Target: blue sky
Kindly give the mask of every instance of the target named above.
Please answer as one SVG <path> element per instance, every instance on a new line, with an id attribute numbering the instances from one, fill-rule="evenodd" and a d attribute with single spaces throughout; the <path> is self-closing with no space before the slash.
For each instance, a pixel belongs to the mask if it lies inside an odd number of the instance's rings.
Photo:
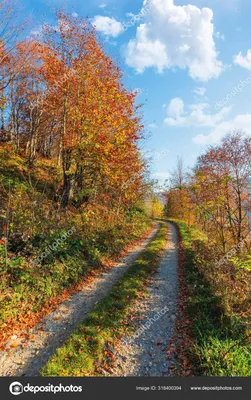
<path id="1" fill-rule="evenodd" d="M 242 129 L 251 136 L 251 27 L 250 23 L 251 7 L 250 0 L 114 0 L 19 0 L 24 14 L 29 17 L 32 26 L 31 31 L 36 31 L 45 22 L 53 22 L 53 8 L 64 8 L 78 18 L 88 16 L 95 25 L 107 51 L 120 66 L 124 72 L 124 83 L 129 90 L 139 89 L 137 101 L 143 104 L 142 112 L 147 137 L 142 146 L 145 151 L 152 155 L 152 174 L 162 183 L 175 164 L 178 156 L 182 156 L 186 165 L 193 166 L 197 157 L 207 145 L 217 144 L 224 135 L 232 129 Z"/>

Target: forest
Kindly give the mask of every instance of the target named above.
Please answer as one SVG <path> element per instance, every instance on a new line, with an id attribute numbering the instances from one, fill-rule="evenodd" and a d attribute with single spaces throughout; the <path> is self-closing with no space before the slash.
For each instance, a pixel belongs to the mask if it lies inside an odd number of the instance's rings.
<path id="1" fill-rule="evenodd" d="M 0 362 L 0 373 L 8 376 L 39 373 L 30 365 L 28 349 L 36 338 L 47 333 L 49 338 L 44 340 L 37 354 L 47 346 L 49 350 L 42 362 L 38 362 L 40 375 L 47 376 L 131 375 L 133 356 L 124 366 L 125 370 L 118 372 L 124 361 L 116 362 L 114 354 L 119 358 L 121 338 L 131 336 L 144 318 L 151 318 L 151 310 L 169 305 L 169 314 L 159 320 L 160 332 L 154 326 L 148 331 L 156 349 L 162 348 L 165 359 L 154 360 L 152 344 L 145 348 L 147 359 L 136 373 L 148 376 L 250 376 L 250 352 L 251 194 L 251 137 L 240 129 L 233 129 L 216 145 L 206 147 L 192 167 L 186 167 L 180 156 L 177 165 L 169 174 L 169 178 L 161 188 L 151 177 L 149 161 L 141 149 L 147 134 L 142 109 L 135 90 L 129 90 L 123 82 L 123 72 L 116 62 L 107 54 L 95 28 L 88 19 L 77 18 L 60 9 L 54 15 L 56 24 L 45 23 L 36 38 L 24 34 L 28 23 L 17 23 L 16 9 L 8 1 L 0 0 L 0 314 Z M 122 274 L 111 278 L 111 284 L 88 305 L 80 303 L 84 310 L 76 324 L 66 328 L 69 321 L 59 322 L 64 317 L 52 314 L 80 292 L 87 302 L 95 291 L 92 282 L 98 287 L 100 277 L 110 278 L 123 258 L 129 254 L 128 265 Z M 55 343 L 40 323 L 50 317 L 60 325 L 62 339 Z M 18 362 L 10 363 L 17 352 Z M 158 274 L 165 273 L 163 283 Z M 138 325 L 133 322 L 139 314 Z M 170 154 L 163 150 L 164 158 Z"/>

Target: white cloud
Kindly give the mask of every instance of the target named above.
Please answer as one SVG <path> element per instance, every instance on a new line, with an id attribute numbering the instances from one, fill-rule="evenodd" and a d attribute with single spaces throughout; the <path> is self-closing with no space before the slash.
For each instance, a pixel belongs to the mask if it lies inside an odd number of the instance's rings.
<path id="1" fill-rule="evenodd" d="M 171 100 L 167 109 L 167 114 L 172 117 L 175 117 L 179 118 L 180 115 L 184 114 L 184 103 L 182 99 L 179 98 L 175 98 Z"/>
<path id="2" fill-rule="evenodd" d="M 77 18 L 78 16 L 79 15 L 75 12 L 73 12 L 72 15 L 72 17 Z"/>
<path id="3" fill-rule="evenodd" d="M 237 55 L 234 56 L 234 63 L 241 66 L 242 67 L 246 69 L 251 70 L 251 49 L 248 49 L 246 56 L 243 56 L 241 52 Z"/>
<path id="4" fill-rule="evenodd" d="M 193 111 L 196 110 L 201 110 L 201 111 L 205 109 L 209 108 L 209 104 L 207 103 L 194 103 L 196 104 L 192 104 L 188 106 L 189 109 Z"/>
<path id="5" fill-rule="evenodd" d="M 32 36 L 41 37 L 43 36 L 43 25 L 42 25 L 37 28 L 30 31 L 30 35 Z"/>
<path id="6" fill-rule="evenodd" d="M 170 176 L 169 172 L 163 171 L 165 172 L 157 172 L 153 174 L 153 179 L 157 179 L 158 180 L 160 184 L 164 184 L 165 182 Z"/>
<path id="7" fill-rule="evenodd" d="M 217 126 L 210 134 L 206 135 L 198 135 L 193 138 L 193 142 L 197 144 L 207 145 L 219 143 L 224 136 L 228 133 L 234 129 L 241 129 L 247 134 L 251 136 L 251 114 L 240 114 L 233 119 L 228 121 L 224 121 Z"/>
<path id="8" fill-rule="evenodd" d="M 188 68 L 190 77 L 203 81 L 207 81 L 212 78 L 216 78 L 220 75 L 224 68 L 222 62 L 218 60 L 218 54 L 215 47 L 214 36 L 213 13 L 211 9 L 207 8 L 199 8 L 193 5 L 178 6 L 174 5 L 173 0 L 154 0 L 152 8 L 145 16 L 145 22 L 138 26 L 135 38 L 129 41 L 125 54 L 127 64 L 135 69 L 139 73 L 143 73 L 146 68 L 152 67 L 156 68 L 159 73 L 163 72 L 165 68 L 171 69 L 177 67 L 181 69 Z M 147 0 L 143 0 L 143 8 L 146 8 Z"/>
<path id="9" fill-rule="evenodd" d="M 126 13 L 126 16 L 131 18 L 135 16 L 135 14 L 131 12 L 127 12 L 129 13 Z"/>
<path id="10" fill-rule="evenodd" d="M 100 3 L 99 8 L 106 8 L 107 6 L 107 4 L 101 4 Z"/>
<path id="11" fill-rule="evenodd" d="M 226 107 L 222 108 L 220 112 L 214 114 L 204 111 L 210 108 L 208 103 L 202 103 L 192 104 L 187 107 L 189 111 L 185 111 L 185 106 L 183 100 L 179 98 L 174 98 L 170 103 L 167 110 L 168 117 L 164 121 L 167 125 L 171 126 L 184 127 L 214 127 L 219 123 L 224 120 L 225 116 L 231 111 L 231 107 Z"/>
<path id="12" fill-rule="evenodd" d="M 194 90 L 193 91 L 196 95 L 204 97 L 202 96 L 204 96 L 206 92 L 206 88 L 204 87 L 198 87 Z"/>
<path id="13" fill-rule="evenodd" d="M 118 22 L 115 18 L 111 18 L 106 16 L 99 16 L 99 15 L 94 17 L 92 21 L 92 25 L 96 28 L 96 30 L 101 32 L 108 36 L 116 37 L 121 33 L 122 33 L 124 29 L 122 23 Z"/>
<path id="14" fill-rule="evenodd" d="M 224 34 L 220 34 L 222 33 L 218 31 L 218 32 L 215 33 L 215 37 L 223 41 L 225 40 L 225 35 Z"/>

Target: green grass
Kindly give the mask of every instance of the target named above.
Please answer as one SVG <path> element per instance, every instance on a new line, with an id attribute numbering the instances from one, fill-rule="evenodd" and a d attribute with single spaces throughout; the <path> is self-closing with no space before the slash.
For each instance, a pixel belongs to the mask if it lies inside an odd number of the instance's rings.
<path id="1" fill-rule="evenodd" d="M 41 376 L 75 376 L 96 375 L 98 367 L 102 365 L 109 365 L 109 360 L 106 355 L 106 349 L 120 338 L 129 333 L 133 333 L 134 327 L 127 324 L 126 319 L 132 305 L 137 298 L 139 293 L 145 292 L 147 279 L 154 272 L 158 266 L 165 242 L 167 229 L 166 224 L 161 223 L 161 229 L 153 240 L 130 267 L 123 277 L 114 287 L 108 295 L 102 300 L 98 304 L 95 308 L 78 328 L 74 331 L 72 335 L 61 348 L 57 349 L 56 353 L 52 356 L 41 372 Z"/>
<path id="2" fill-rule="evenodd" d="M 190 356 L 197 368 L 198 375 L 215 376 L 251 376 L 251 361 L 250 347 L 247 342 L 245 334 L 245 327 L 241 318 L 233 314 L 227 316 L 221 306 L 222 302 L 220 296 L 216 296 L 208 276 L 199 271 L 194 262 L 193 242 L 200 241 L 202 245 L 207 246 L 207 239 L 204 234 L 183 222 L 174 220 L 178 226 L 181 234 L 185 256 L 185 265 L 186 283 L 188 287 L 187 311 L 192 321 L 192 336 L 194 343 Z"/>

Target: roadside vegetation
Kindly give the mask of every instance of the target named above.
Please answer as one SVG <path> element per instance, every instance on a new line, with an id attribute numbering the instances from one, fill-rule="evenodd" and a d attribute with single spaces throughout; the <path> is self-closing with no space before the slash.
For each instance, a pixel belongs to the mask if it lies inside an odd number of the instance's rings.
<path id="1" fill-rule="evenodd" d="M 1 341 L 6 339 L 17 329 L 35 324 L 43 306 L 45 314 L 56 304 L 63 291 L 70 293 L 79 280 L 88 275 L 92 271 L 98 271 L 107 263 L 115 262 L 120 253 L 127 247 L 139 239 L 151 227 L 151 222 L 144 209 L 144 203 L 133 206 L 116 216 L 100 205 L 92 206 L 82 209 L 70 208 L 64 212 L 59 212 L 57 207 L 58 203 L 50 197 L 51 192 L 49 186 L 56 186 L 56 168 L 51 175 L 51 166 L 49 160 L 40 160 L 31 175 L 22 157 L 9 150 L 7 156 L 7 149 L 4 145 L 0 150 L 0 195 L 6 206 L 1 209 L 3 223 L 2 228 L 2 238 L 0 244 L 0 301 Z"/>
<path id="2" fill-rule="evenodd" d="M 185 350 L 196 375 L 219 376 L 250 376 L 251 368 L 251 353 L 249 323 L 250 309 L 250 271 L 235 264 L 234 260 L 228 264 L 228 267 L 216 269 L 209 240 L 206 235 L 194 227 L 178 220 L 172 220 L 180 231 L 184 256 L 182 265 L 184 282 L 180 282 L 180 290 L 182 290 L 182 285 L 186 285 L 186 296 L 181 299 L 186 308 L 183 318 L 189 318 L 189 329 L 188 334 L 190 339 L 185 344 Z"/>

